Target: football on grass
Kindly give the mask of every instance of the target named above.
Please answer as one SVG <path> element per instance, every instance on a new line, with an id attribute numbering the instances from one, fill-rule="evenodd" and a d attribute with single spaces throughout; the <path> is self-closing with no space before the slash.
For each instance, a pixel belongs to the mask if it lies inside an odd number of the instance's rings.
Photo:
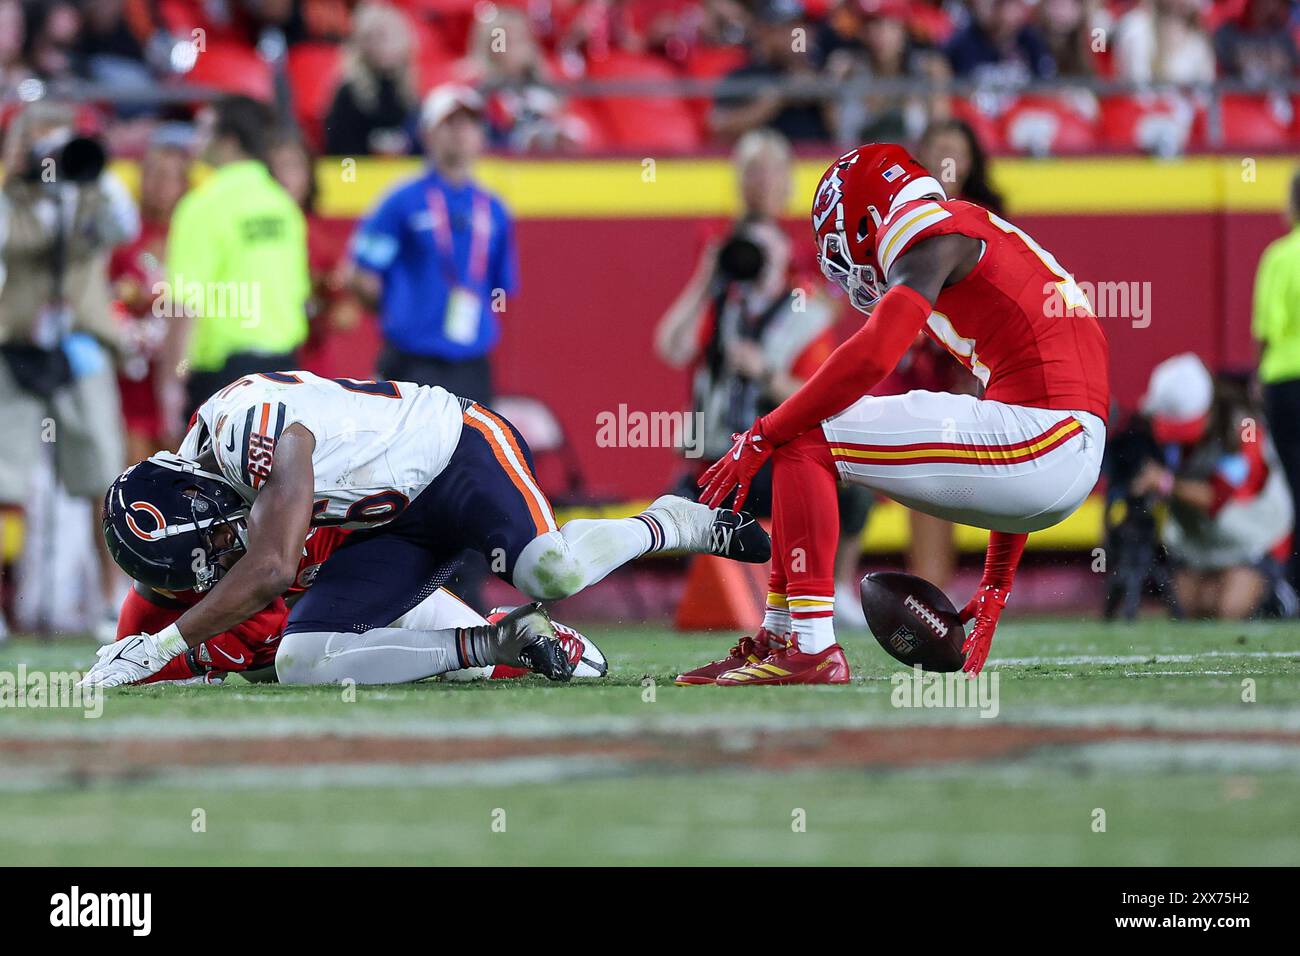
<path id="1" fill-rule="evenodd" d="M 869 628 L 885 651 L 906 666 L 920 665 L 924 670 L 946 672 L 960 670 L 965 660 L 961 650 L 965 635 L 956 609 L 942 590 L 922 578 L 899 572 L 879 572 L 865 575 L 860 586 L 863 609 Z"/>

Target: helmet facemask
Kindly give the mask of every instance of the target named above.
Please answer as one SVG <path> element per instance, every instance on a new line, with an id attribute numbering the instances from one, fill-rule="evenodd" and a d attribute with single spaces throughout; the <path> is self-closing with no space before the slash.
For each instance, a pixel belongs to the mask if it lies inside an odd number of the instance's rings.
<path id="1" fill-rule="evenodd" d="M 191 511 L 198 536 L 203 546 L 201 555 L 196 554 L 193 566 L 196 580 L 193 590 L 201 593 L 210 590 L 228 570 L 222 559 L 232 555 L 242 555 L 247 547 L 246 517 L 242 511 L 234 515 L 226 513 L 216 500 L 195 487 L 186 492 L 191 498 Z M 231 543 L 223 547 L 216 543 L 217 532 L 223 529 L 228 530 Z"/>
<path id="2" fill-rule="evenodd" d="M 868 313 L 882 295 L 879 280 L 874 266 L 855 264 L 850 257 L 847 238 L 843 231 L 829 232 L 824 236 L 818 258 L 823 275 L 838 286 L 847 294 L 852 305 L 860 311 Z"/>

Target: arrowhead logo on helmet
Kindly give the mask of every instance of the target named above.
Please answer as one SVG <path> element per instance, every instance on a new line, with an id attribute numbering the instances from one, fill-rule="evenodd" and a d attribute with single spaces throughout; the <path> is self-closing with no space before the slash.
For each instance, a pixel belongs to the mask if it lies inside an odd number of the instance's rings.
<path id="1" fill-rule="evenodd" d="M 902 147 L 894 144 L 868 144 L 852 150 L 832 163 L 823 175 L 813 201 L 812 220 L 822 273 L 847 293 L 854 307 L 867 313 L 882 294 L 880 269 L 875 256 L 875 240 L 881 227 L 895 207 L 923 197 L 947 198 L 940 183 Z"/>

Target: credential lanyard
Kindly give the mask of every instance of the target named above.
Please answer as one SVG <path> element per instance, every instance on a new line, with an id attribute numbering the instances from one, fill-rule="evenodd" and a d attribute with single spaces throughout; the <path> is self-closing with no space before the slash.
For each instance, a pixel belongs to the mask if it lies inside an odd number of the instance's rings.
<path id="1" fill-rule="evenodd" d="M 463 285 L 456 273 L 454 246 L 448 209 L 445 197 L 441 189 L 434 187 L 428 190 L 427 196 L 435 240 L 444 273 L 449 289 Z M 486 277 L 489 243 L 491 231 L 491 214 L 486 196 L 476 193 L 473 198 L 471 217 L 471 240 L 469 262 L 469 282 L 479 287 Z"/>

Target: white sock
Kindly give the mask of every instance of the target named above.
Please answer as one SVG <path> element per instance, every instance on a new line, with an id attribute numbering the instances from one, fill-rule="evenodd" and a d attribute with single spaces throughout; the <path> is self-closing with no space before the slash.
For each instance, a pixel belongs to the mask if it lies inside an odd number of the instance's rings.
<path id="1" fill-rule="evenodd" d="M 768 592 L 762 627 L 778 637 L 791 633 L 792 629 L 792 621 L 785 594 L 774 592 Z"/>
<path id="2" fill-rule="evenodd" d="M 395 627 L 372 629 L 363 633 L 343 632 L 292 633 L 282 638 L 276 657 L 276 668 L 280 681 L 287 684 L 333 684 L 348 680 L 361 684 L 402 683 L 420 680 L 477 663 L 463 658 L 461 628 L 427 631 Z"/>
<path id="3" fill-rule="evenodd" d="M 801 651 L 813 654 L 821 652 L 836 643 L 833 620 L 834 600 L 833 596 L 817 595 L 792 595 L 788 599 L 791 610 L 793 632 Z"/>

